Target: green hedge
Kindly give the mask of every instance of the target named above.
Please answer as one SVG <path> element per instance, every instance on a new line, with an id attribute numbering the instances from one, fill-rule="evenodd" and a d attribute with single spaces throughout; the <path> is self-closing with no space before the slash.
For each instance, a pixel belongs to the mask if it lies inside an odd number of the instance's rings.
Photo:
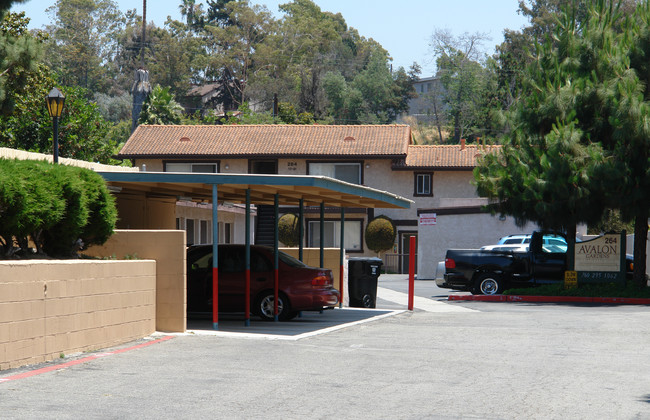
<path id="1" fill-rule="evenodd" d="M 0 159 L 0 256 L 9 257 L 15 254 L 28 257 L 30 238 L 38 254 L 45 254 L 52 257 L 63 258 L 74 256 L 82 243 L 86 245 L 104 243 L 113 232 L 117 218 L 117 212 L 113 198 L 107 189 L 103 178 L 91 170 L 63 165 L 55 165 L 42 161 L 28 161 Z"/>

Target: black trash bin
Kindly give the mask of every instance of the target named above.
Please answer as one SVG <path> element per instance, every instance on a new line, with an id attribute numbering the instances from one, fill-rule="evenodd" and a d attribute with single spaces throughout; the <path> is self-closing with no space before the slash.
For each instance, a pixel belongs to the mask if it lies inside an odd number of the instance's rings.
<path id="1" fill-rule="evenodd" d="M 355 257 L 349 258 L 348 267 L 348 281 L 349 307 L 355 307 L 376 308 L 377 283 L 383 261 L 379 258 L 373 257 Z"/>

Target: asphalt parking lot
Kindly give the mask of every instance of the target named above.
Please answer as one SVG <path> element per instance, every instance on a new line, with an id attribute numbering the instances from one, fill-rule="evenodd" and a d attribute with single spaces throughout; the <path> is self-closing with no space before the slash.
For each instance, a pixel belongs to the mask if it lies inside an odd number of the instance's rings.
<path id="1" fill-rule="evenodd" d="M 310 315 L 355 317 L 351 325 L 330 330 L 323 324 L 324 333 L 275 334 L 196 330 L 176 336 L 161 334 L 116 348 L 72 356 L 56 363 L 81 362 L 39 374 L 6 381 L 1 379 L 56 365 L 48 364 L 0 373 L 0 419 L 29 418 L 208 418 L 247 419 L 261 417 L 275 419 L 333 418 L 422 419 L 479 418 L 483 419 L 556 418 L 613 419 L 650 418 L 650 308 L 642 306 L 444 302 L 430 282 L 416 281 L 416 312 L 404 311 L 402 280 L 380 279 L 379 311 L 337 310 Z M 306 324 L 324 322 L 305 319 L 296 322 Z M 224 330 L 226 321 L 220 320 L 220 330 Z"/>

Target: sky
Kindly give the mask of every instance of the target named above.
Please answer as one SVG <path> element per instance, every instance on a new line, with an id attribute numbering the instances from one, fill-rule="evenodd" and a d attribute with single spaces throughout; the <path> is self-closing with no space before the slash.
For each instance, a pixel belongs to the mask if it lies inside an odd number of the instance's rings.
<path id="1" fill-rule="evenodd" d="M 429 45 L 431 36 L 436 29 L 448 29 L 456 36 L 466 33 L 486 33 L 491 40 L 483 45 L 486 53 L 493 54 L 495 46 L 503 42 L 503 29 L 519 30 L 527 24 L 527 20 L 517 13 L 518 0 L 317 0 L 313 0 L 322 10 L 342 14 L 348 25 L 357 29 L 361 36 L 372 38 L 383 46 L 393 59 L 394 68 L 403 67 L 408 69 L 414 61 L 422 67 L 421 77 L 433 76 L 435 67 Z M 147 20 L 152 21 L 158 26 L 163 26 L 168 16 L 181 20 L 179 6 L 182 0 L 147 0 Z M 31 20 L 30 28 L 42 28 L 51 22 L 45 10 L 56 2 L 55 0 L 28 0 L 24 3 L 13 6 L 12 11 L 24 11 Z M 279 18 L 278 4 L 288 3 L 288 0 L 251 0 L 251 2 L 265 6 Z M 142 0 L 116 0 L 122 12 L 136 7 L 138 14 L 142 14 Z M 206 1 L 197 0 L 198 4 Z"/>

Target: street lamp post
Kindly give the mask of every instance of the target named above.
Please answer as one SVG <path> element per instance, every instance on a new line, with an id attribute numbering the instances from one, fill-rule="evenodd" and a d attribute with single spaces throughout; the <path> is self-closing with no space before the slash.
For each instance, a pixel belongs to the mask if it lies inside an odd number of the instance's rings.
<path id="1" fill-rule="evenodd" d="M 65 97 L 59 89 L 53 87 L 46 98 L 48 112 L 53 121 L 53 162 L 58 164 L 58 157 L 59 153 L 58 148 L 58 120 L 61 116 L 65 100 Z"/>

